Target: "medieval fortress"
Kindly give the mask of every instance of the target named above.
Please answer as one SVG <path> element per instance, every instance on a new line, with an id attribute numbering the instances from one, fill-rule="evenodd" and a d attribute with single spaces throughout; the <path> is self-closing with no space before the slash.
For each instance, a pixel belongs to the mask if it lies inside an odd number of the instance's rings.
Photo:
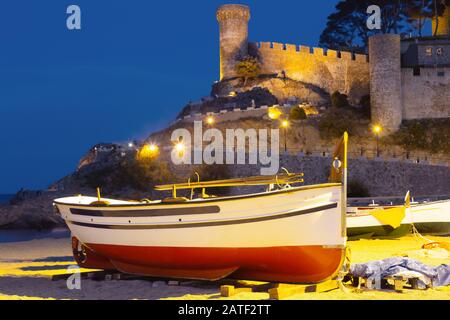
<path id="1" fill-rule="evenodd" d="M 235 67 L 238 60 L 249 55 L 256 56 L 261 66 L 261 74 L 283 74 L 283 77 L 311 85 L 330 94 L 337 91 L 348 95 L 350 102 L 357 104 L 363 96 L 370 94 L 371 104 L 372 122 L 381 125 L 388 131 L 396 131 L 403 120 L 430 118 L 450 118 L 450 7 L 439 20 L 437 37 L 406 38 L 402 39 L 400 35 L 392 34 L 383 34 L 372 36 L 369 40 L 369 55 L 272 42 L 248 43 L 248 24 L 250 17 L 250 8 L 244 5 L 228 4 L 220 7 L 216 13 L 220 29 L 220 81 L 224 82 L 237 77 Z"/>

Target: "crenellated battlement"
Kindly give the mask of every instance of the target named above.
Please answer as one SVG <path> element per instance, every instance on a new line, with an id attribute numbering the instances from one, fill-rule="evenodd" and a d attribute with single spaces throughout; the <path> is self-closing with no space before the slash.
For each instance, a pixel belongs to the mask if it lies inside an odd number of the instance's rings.
<path id="1" fill-rule="evenodd" d="M 257 55 L 260 65 L 260 74 L 271 80 L 267 85 L 276 97 L 300 97 L 304 100 L 309 100 L 316 93 L 312 90 L 298 89 L 290 85 L 288 79 L 307 84 L 329 94 L 337 91 L 346 94 L 351 104 L 358 105 L 363 97 L 370 96 L 371 110 L 371 120 L 384 128 L 383 132 L 387 133 L 397 130 L 404 119 L 441 118 L 450 117 L 450 69 L 448 63 L 448 36 L 450 32 L 450 7 L 447 7 L 442 17 L 433 20 L 433 32 L 437 27 L 437 34 L 441 37 L 432 37 L 428 39 L 401 39 L 400 35 L 392 34 L 377 34 L 369 38 L 369 54 L 359 54 L 352 52 L 276 42 L 248 42 L 248 21 L 251 12 L 248 7 L 240 5 L 227 5 L 219 7 L 217 16 L 220 28 L 220 80 L 243 77 L 237 71 L 236 65 L 242 57 L 249 55 Z M 402 65 L 405 57 L 408 62 Z"/>
<path id="2" fill-rule="evenodd" d="M 369 63 L 368 55 L 362 54 L 356 54 L 351 52 L 345 51 L 339 51 L 315 47 L 311 47 L 302 45 L 291 44 L 287 44 L 275 42 L 253 42 L 248 44 L 250 48 L 258 49 L 262 54 L 267 50 L 271 50 L 291 54 L 295 53 L 300 54 L 308 54 L 314 57 L 320 58 L 322 59 L 326 58 L 339 59 L 347 61 L 355 61 L 359 63 Z"/>

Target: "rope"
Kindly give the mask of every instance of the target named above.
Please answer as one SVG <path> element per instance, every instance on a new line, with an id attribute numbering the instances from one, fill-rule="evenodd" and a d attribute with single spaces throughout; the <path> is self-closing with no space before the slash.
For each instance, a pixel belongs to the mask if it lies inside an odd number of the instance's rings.
<path id="1" fill-rule="evenodd" d="M 413 234 L 416 239 L 420 238 L 429 243 L 435 242 L 427 238 L 420 234 L 420 233 L 417 229 L 414 223 L 413 214 L 411 208 L 411 206 L 409 209 L 411 218 L 411 222 Z"/>
<path id="2" fill-rule="evenodd" d="M 420 238 L 428 242 L 429 243 L 435 242 L 427 238 L 420 234 L 420 233 L 415 226 L 413 222 L 412 224 L 412 228 L 413 234 L 414 235 L 416 239 Z"/>

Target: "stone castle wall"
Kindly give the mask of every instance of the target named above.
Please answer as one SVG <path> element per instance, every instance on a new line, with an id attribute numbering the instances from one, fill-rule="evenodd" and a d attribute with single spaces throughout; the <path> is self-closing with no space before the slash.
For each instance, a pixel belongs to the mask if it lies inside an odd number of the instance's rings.
<path id="1" fill-rule="evenodd" d="M 248 22 L 250 18 L 250 11 L 249 7 L 242 5 L 228 4 L 230 5 L 223 5 L 217 10 L 216 17 L 219 23 L 220 33 L 220 79 L 234 74 L 235 63 L 241 58 L 245 57 L 247 55 L 248 45 Z"/>
<path id="2" fill-rule="evenodd" d="M 318 86 L 331 94 L 335 91 L 348 94 L 351 101 L 359 104 L 359 99 L 363 96 L 369 93 L 369 65 L 367 55 L 353 54 L 350 52 L 342 52 L 317 48 L 272 42 L 249 43 L 249 52 L 257 55 L 260 59 L 263 74 L 277 74 L 285 72 L 286 77 Z"/>
<path id="3" fill-rule="evenodd" d="M 441 68 L 423 68 L 419 76 L 414 76 L 410 65 L 402 63 L 400 35 L 388 34 L 379 34 L 369 38 L 369 56 L 365 55 L 273 42 L 248 43 L 248 22 L 250 18 L 250 7 L 239 5 L 226 5 L 220 7 L 217 13 L 220 29 L 220 60 L 221 80 L 229 80 L 237 77 L 235 67 L 240 58 L 248 54 L 257 56 L 260 62 L 262 75 L 276 75 L 314 86 L 328 94 L 338 91 L 348 95 L 351 104 L 358 104 L 362 96 L 370 93 L 371 99 L 372 122 L 381 125 L 385 134 L 395 131 L 399 128 L 403 119 L 445 118 L 450 116 L 450 101 L 449 96 L 450 72 L 448 64 L 439 64 Z M 447 8 L 443 16 L 439 18 L 438 40 L 442 42 L 445 37 L 450 35 L 450 8 Z M 296 98 L 300 95 L 310 96 L 307 89 L 295 95 L 284 83 L 270 83 L 270 91 L 275 92 L 284 99 L 287 93 Z M 424 51 L 430 46 L 421 46 L 418 54 L 425 55 L 429 61 L 429 54 Z M 447 56 L 446 47 L 439 44 L 441 58 Z M 438 60 L 432 64 L 438 66 Z M 417 68 L 419 63 L 412 65 Z"/>
<path id="4" fill-rule="evenodd" d="M 402 92 L 403 114 L 403 119 L 408 120 L 412 119 L 435 118 L 446 118 L 450 117 L 450 68 L 422 68 L 419 75 L 414 75 L 412 68 L 402 69 Z"/>
<path id="5" fill-rule="evenodd" d="M 370 82 L 371 112 L 372 122 L 383 127 L 386 132 L 395 131 L 400 125 L 402 121 L 401 76 L 401 69 L 400 36 L 392 34 L 380 34 L 370 37 L 369 42 L 370 70 Z"/>

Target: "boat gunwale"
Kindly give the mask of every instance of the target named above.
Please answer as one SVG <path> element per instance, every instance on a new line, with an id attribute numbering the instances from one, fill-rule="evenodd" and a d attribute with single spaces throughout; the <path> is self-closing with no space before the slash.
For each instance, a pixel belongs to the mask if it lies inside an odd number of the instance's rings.
<path id="1" fill-rule="evenodd" d="M 338 208 L 338 201 L 305 209 L 281 213 L 271 214 L 253 217 L 237 219 L 236 218 L 223 220 L 223 219 L 211 221 L 200 221 L 172 223 L 157 223 L 151 224 L 135 223 L 131 224 L 119 223 L 96 223 L 90 222 L 69 220 L 65 219 L 67 223 L 70 223 L 78 226 L 90 228 L 120 230 L 164 229 L 183 228 L 191 228 L 230 225 L 263 222 L 271 220 L 275 220 L 289 218 L 296 216 L 311 214 L 331 209 Z"/>
<path id="2" fill-rule="evenodd" d="M 411 202 L 411 207 L 415 207 L 422 206 L 430 205 L 444 203 L 449 203 L 450 205 L 450 199 L 446 199 L 444 200 L 439 200 L 426 202 L 412 203 Z"/>
<path id="3" fill-rule="evenodd" d="M 293 192 L 310 190 L 342 186 L 342 183 L 322 183 L 324 184 L 319 184 L 304 186 L 292 187 L 284 189 L 265 192 L 242 195 L 223 197 L 209 198 L 205 198 L 198 200 L 190 200 L 183 202 L 165 202 L 161 201 L 156 203 L 138 203 L 110 204 L 103 206 L 97 206 L 89 204 L 85 204 L 67 203 L 54 200 L 53 203 L 57 205 L 67 206 L 75 208 L 79 207 L 86 208 L 92 208 L 93 210 L 113 208 L 125 208 L 148 207 L 158 206 L 189 205 L 197 205 L 205 203 L 209 203 L 214 202 L 239 200 L 258 197 L 279 195 L 285 193 L 289 193 Z"/>

